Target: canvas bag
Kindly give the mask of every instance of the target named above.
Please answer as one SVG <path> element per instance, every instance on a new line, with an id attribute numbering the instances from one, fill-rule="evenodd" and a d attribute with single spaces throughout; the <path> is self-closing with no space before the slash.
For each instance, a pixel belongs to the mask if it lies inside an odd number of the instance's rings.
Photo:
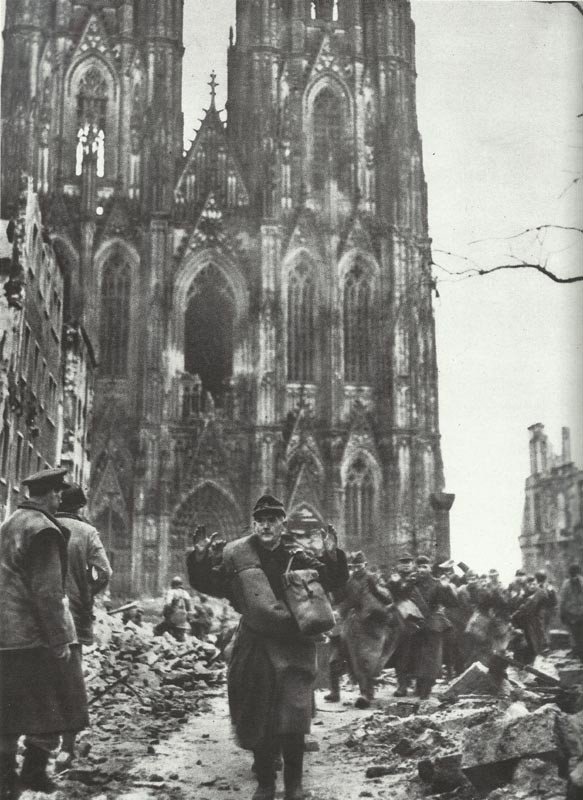
<path id="1" fill-rule="evenodd" d="M 334 613 L 329 599 L 320 581 L 318 572 L 313 569 L 291 570 L 294 557 L 292 555 L 282 579 L 285 601 L 302 634 L 307 636 L 316 635 L 331 630 L 335 624 Z"/>

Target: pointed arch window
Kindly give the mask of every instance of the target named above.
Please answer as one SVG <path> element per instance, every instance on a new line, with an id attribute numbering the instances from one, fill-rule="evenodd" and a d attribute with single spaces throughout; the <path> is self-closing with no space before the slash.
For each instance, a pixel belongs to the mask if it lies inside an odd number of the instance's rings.
<path id="1" fill-rule="evenodd" d="M 123 377 L 127 376 L 128 354 L 131 281 L 131 266 L 120 253 L 108 259 L 103 269 L 101 293 L 100 367 L 102 374 L 112 377 Z"/>
<path id="2" fill-rule="evenodd" d="M 288 288 L 288 381 L 311 383 L 315 381 L 315 346 L 316 342 L 315 303 L 316 294 L 314 276 L 309 264 L 303 261 L 290 273 Z"/>
<path id="3" fill-rule="evenodd" d="M 310 16 L 312 20 L 321 19 L 327 21 L 338 21 L 339 15 L 339 4 L 338 0 L 311 0 L 310 5 Z"/>
<path id="4" fill-rule="evenodd" d="M 97 170 L 97 176 L 103 177 L 105 170 L 105 153 L 106 119 L 108 96 L 107 83 L 101 71 L 96 67 L 91 67 L 80 82 L 77 98 L 77 138 L 76 161 L 76 174 L 81 176 L 83 165 L 84 154 L 91 153 L 96 154 Z"/>
<path id="5" fill-rule="evenodd" d="M 345 489 L 345 528 L 347 537 L 355 539 L 374 539 L 375 484 L 371 470 L 363 458 L 359 458 L 352 464 L 348 474 Z"/>
<path id="6" fill-rule="evenodd" d="M 184 360 L 185 372 L 199 377 L 203 391 L 211 394 L 214 401 L 218 406 L 222 407 L 230 387 L 233 373 L 233 360 L 235 340 L 235 306 L 232 291 L 222 270 L 211 262 L 199 272 L 190 290 L 185 316 Z"/>
<path id="7" fill-rule="evenodd" d="M 361 260 L 357 260 L 346 276 L 344 287 L 343 307 L 344 349 L 344 367 L 345 379 L 346 383 L 369 384 L 372 378 L 371 359 L 373 339 L 372 320 L 373 293 L 369 272 Z"/>
<path id="8" fill-rule="evenodd" d="M 326 86 L 318 94 L 313 105 L 313 146 L 312 185 L 315 190 L 323 190 L 330 179 L 336 182 L 340 190 L 346 190 L 348 184 L 349 166 L 349 155 L 346 151 L 345 140 L 345 135 L 347 123 L 343 99 L 336 93 Z"/>

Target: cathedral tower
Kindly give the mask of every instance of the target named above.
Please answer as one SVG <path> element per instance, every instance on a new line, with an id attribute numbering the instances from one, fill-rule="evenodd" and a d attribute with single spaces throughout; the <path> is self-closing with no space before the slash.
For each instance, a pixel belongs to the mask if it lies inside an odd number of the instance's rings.
<path id="1" fill-rule="evenodd" d="M 94 418 L 92 512 L 114 558 L 118 591 L 158 591 L 171 573 L 182 572 L 190 534 L 198 523 L 235 538 L 245 529 L 256 495 L 268 490 L 282 497 L 298 524 L 333 522 L 347 548 L 364 550 L 372 564 L 389 565 L 406 549 L 445 557 L 448 545 L 437 405 L 437 374 L 426 194 L 415 102 L 414 28 L 407 0 L 238 0 L 228 53 L 227 119 L 216 106 L 216 78 L 211 75 L 209 105 L 188 151 L 182 155 L 181 75 L 182 0 L 27 0 L 8 0 L 5 52 L 21 77 L 3 81 L 5 126 L 24 135 L 3 139 L 12 163 L 33 174 L 46 201 L 46 222 L 70 275 L 70 312 L 83 317 L 97 339 L 100 368 Z M 14 199 L 16 183 L 6 180 L 3 201 Z"/>

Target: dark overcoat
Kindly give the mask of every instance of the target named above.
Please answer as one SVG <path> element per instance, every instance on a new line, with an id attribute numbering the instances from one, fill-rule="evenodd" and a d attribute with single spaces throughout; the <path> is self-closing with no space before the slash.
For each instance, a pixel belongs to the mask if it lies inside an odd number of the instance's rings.
<path id="1" fill-rule="evenodd" d="M 74 625 L 65 593 L 68 530 L 32 501 L 26 501 L 0 526 L 0 595 L 2 602 L 0 609 L 0 736 L 13 736 L 24 734 L 50 734 L 81 730 L 88 725 L 87 701 Z M 71 661 L 60 660 L 52 653 L 67 644 L 73 645 Z"/>
<path id="2" fill-rule="evenodd" d="M 213 567 L 208 557 L 199 562 L 192 552 L 186 559 L 191 586 L 204 593 L 227 598 L 242 616 L 231 655 L 228 676 L 228 690 L 231 717 L 240 745 L 246 749 L 254 749 L 271 737 L 289 733 L 304 734 L 309 732 L 313 710 L 313 689 L 317 671 L 315 641 L 302 636 L 284 600 L 282 577 L 290 558 L 289 550 L 282 543 L 273 551 L 266 551 L 255 536 L 251 535 L 230 543 L 225 549 L 221 564 Z M 304 552 L 294 559 L 293 568 L 315 567 L 325 588 L 331 590 L 340 586 L 348 577 L 345 554 L 337 550 L 336 559 L 325 555 L 321 561 Z"/>

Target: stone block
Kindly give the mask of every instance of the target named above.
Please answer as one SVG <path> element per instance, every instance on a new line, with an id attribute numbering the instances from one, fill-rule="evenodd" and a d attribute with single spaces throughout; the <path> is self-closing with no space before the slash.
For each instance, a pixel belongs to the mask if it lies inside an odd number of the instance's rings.
<path id="1" fill-rule="evenodd" d="M 490 674 L 488 668 L 479 661 L 474 663 L 469 667 L 458 677 L 451 683 L 442 695 L 443 698 L 452 699 L 461 695 L 490 695 L 497 694 L 499 690 L 499 685 Z"/>
<path id="2" fill-rule="evenodd" d="M 558 674 L 561 686 L 565 688 L 569 688 L 573 686 L 583 686 L 583 666 L 575 666 L 571 667 L 567 667 L 558 669 Z"/>
<path id="3" fill-rule="evenodd" d="M 557 761 L 561 752 L 561 744 L 558 721 L 562 712 L 554 705 L 546 705 L 529 714 L 525 712 L 521 704 L 515 704 L 504 717 L 469 730 L 464 738 L 461 768 L 463 772 L 473 785 L 481 792 L 487 792 L 504 785 L 511 780 L 517 763 L 522 759 L 535 758 L 546 761 Z"/>
<path id="4" fill-rule="evenodd" d="M 467 780 L 461 770 L 462 754 L 456 752 L 425 759 L 418 762 L 418 772 L 419 776 L 423 782 L 430 785 L 432 793 L 439 794 L 452 791 L 466 784 Z"/>
<path id="5" fill-rule="evenodd" d="M 570 647 L 570 636 L 568 632 L 563 630 L 558 629 L 554 629 L 550 631 L 550 642 L 552 650 L 568 650 Z"/>

